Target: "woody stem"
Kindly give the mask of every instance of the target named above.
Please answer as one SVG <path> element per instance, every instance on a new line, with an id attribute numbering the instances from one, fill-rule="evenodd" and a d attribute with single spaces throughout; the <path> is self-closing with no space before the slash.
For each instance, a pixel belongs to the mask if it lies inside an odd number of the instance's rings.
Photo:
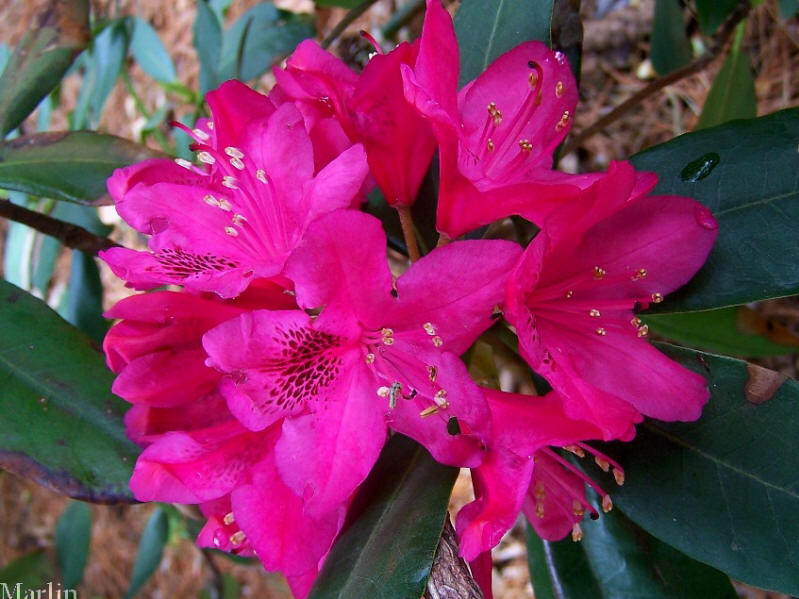
<path id="1" fill-rule="evenodd" d="M 420 254 L 417 242 L 410 210 L 409 206 L 398 206 L 397 209 L 404 238 L 408 252 L 409 259 L 414 262 L 420 258 Z"/>

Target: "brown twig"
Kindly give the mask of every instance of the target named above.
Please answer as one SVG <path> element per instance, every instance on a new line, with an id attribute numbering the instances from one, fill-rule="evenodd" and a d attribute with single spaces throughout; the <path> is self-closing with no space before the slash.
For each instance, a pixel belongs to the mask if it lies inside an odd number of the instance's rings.
<path id="1" fill-rule="evenodd" d="M 435 554 L 430 576 L 423 599 L 484 599 L 484 595 L 474 580 L 466 563 L 459 557 L 456 537 L 448 516 L 447 516 L 441 538 Z"/>
<path id="2" fill-rule="evenodd" d="M 694 61 L 679 69 L 654 80 L 596 122 L 579 132 L 565 143 L 562 149 L 561 156 L 565 155 L 581 146 L 586 140 L 611 124 L 649 97 L 669 85 L 701 71 L 716 59 L 729 40 L 736 27 L 747 15 L 751 9 L 751 4 L 749 0 L 742 0 L 737 7 L 720 27 L 714 37 L 714 41 L 706 53 Z"/>
<path id="3" fill-rule="evenodd" d="M 326 50 L 339 36 L 350 25 L 359 17 L 367 11 L 377 0 L 365 0 L 348 12 L 345 16 L 336 26 L 331 32 L 319 45 Z"/>
<path id="4" fill-rule="evenodd" d="M 409 206 L 397 206 L 396 209 L 398 213 L 403 234 L 408 252 L 408 255 L 411 262 L 415 262 L 420 258 L 420 254 L 416 238 L 416 235 Z"/>
<path id="5" fill-rule="evenodd" d="M 8 200 L 0 199 L 0 216 L 5 217 L 10 220 L 24 224 L 42 233 L 52 236 L 69 248 L 80 250 L 91 255 L 95 255 L 100 251 L 119 245 L 108 238 L 98 236 L 81 227 L 68 223 L 12 203 Z"/>

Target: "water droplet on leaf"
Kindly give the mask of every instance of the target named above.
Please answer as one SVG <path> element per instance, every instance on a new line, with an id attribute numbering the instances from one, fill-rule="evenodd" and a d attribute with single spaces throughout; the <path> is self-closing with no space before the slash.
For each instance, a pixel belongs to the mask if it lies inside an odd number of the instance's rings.
<path id="1" fill-rule="evenodd" d="M 695 209 L 695 216 L 699 225 L 710 230 L 714 230 L 718 228 L 718 224 L 711 211 L 703 205 L 697 205 Z"/>
<path id="2" fill-rule="evenodd" d="M 686 165 L 681 172 L 681 180 L 688 182 L 696 182 L 708 176 L 720 161 L 720 155 L 714 152 L 709 152 Z"/>

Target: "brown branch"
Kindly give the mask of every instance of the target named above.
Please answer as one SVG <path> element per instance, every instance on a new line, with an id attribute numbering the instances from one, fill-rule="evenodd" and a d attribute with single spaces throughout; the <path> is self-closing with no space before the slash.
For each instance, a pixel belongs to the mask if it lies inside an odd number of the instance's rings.
<path id="1" fill-rule="evenodd" d="M 704 55 L 680 69 L 656 79 L 629 98 L 603 117 L 574 136 L 565 143 L 561 152 L 563 156 L 576 149 L 586 140 L 623 116 L 640 103 L 665 87 L 701 71 L 714 61 L 727 44 L 736 27 L 747 15 L 751 9 L 751 4 L 749 0 L 742 0 L 736 8 L 719 28 L 714 37 L 714 42 Z"/>
<path id="2" fill-rule="evenodd" d="M 423 599 L 484 599 L 484 595 L 474 580 L 467 565 L 458 555 L 458 545 L 453 528 L 447 515 L 441 538 L 434 557 L 431 573 Z"/>
<path id="3" fill-rule="evenodd" d="M 342 34 L 344 30 L 369 9 L 377 0 L 365 0 L 348 12 L 345 16 L 336 26 L 331 32 L 320 44 L 322 48 L 326 49 Z"/>
<path id="4" fill-rule="evenodd" d="M 12 203 L 8 200 L 0 199 L 0 216 L 5 217 L 10 220 L 24 224 L 40 232 L 53 237 L 69 248 L 80 250 L 91 255 L 95 255 L 100 251 L 119 245 L 108 238 L 98 236 L 81 227 L 68 223 Z"/>

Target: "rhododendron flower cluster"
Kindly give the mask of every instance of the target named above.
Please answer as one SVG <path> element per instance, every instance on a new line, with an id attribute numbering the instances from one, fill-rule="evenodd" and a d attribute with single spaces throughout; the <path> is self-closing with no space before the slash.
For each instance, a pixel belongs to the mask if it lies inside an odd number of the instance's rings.
<path id="1" fill-rule="evenodd" d="M 208 519 L 197 542 L 242 555 L 257 555 L 267 569 L 284 572 L 298 598 L 306 595 L 344 521 L 352 495 L 368 475 L 389 435 L 399 433 L 417 440 L 441 463 L 472 469 L 476 498 L 456 516 L 462 556 L 472 561 L 493 547 L 523 511 L 543 538 L 580 537 L 579 520 L 597 509 L 586 500 L 586 483 L 599 491 L 605 511 L 613 506 L 608 494 L 560 454 L 563 447 L 579 455 L 590 454 L 621 483 L 624 469 L 588 446 L 590 440 L 630 440 L 644 415 L 665 420 L 696 420 L 709 395 L 704 380 L 659 353 L 647 340 L 648 329 L 634 313 L 686 283 L 705 261 L 717 234 L 714 216 L 691 198 L 648 196 L 657 181 L 622 161 L 602 173 L 572 175 L 552 170 L 553 152 L 568 131 L 577 102 L 576 85 L 563 55 L 528 41 L 500 57 L 458 92 L 458 49 L 450 17 L 438 0 L 429 0 L 421 39 L 374 56 L 360 75 L 308 40 L 275 73 L 277 84 L 266 97 L 233 80 L 207 95 L 211 115 L 191 129 L 197 161 L 155 159 L 116 171 L 107 184 L 121 217 L 149 238 L 149 250 L 109 249 L 101 257 L 132 287 L 143 291 L 170 284 L 179 290 L 146 292 L 119 302 L 106 316 L 118 320 L 104 341 L 109 367 L 118 374 L 112 390 L 133 405 L 126 417 L 127 434 L 144 448 L 130 484 L 137 499 L 197 504 Z M 412 264 L 388 259 L 386 237 L 379 220 L 360 210 L 365 195 L 376 182 L 388 203 L 402 211 L 413 203 L 436 148 L 441 179 L 436 223 L 440 245 Z M 473 380 L 460 356 L 491 326 L 505 326 L 518 335 L 520 354 L 553 388 L 544 396 L 519 395 L 481 387 Z M 510 215 L 522 215 L 541 230 L 527 247 L 503 239 L 457 240 L 463 234 Z"/>

